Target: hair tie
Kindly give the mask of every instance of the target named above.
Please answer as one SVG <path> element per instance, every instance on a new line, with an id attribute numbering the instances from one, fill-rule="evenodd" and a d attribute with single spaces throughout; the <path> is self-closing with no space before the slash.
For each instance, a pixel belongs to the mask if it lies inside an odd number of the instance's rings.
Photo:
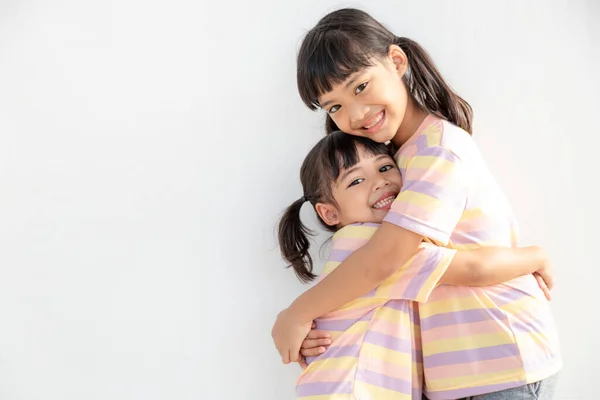
<path id="1" fill-rule="evenodd" d="M 304 195 L 303 195 L 300 200 L 304 203 L 305 202 L 309 201 L 307 197 Z"/>

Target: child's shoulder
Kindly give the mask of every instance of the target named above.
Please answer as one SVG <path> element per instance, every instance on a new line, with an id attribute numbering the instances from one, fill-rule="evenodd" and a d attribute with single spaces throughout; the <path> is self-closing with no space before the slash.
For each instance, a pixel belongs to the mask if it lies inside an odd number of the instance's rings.
<path id="1" fill-rule="evenodd" d="M 466 148 L 470 149 L 474 146 L 474 142 L 470 134 L 461 128 L 447 121 L 429 114 L 419 128 L 407 143 L 401 147 L 398 155 L 411 157 L 420 153 L 429 153 L 437 148 L 447 149 L 456 154 L 464 154 Z"/>
<path id="2" fill-rule="evenodd" d="M 376 223 L 354 223 L 346 226 L 340 229 L 333 235 L 333 239 L 334 243 L 342 239 L 367 239 L 371 237 L 380 225 Z"/>

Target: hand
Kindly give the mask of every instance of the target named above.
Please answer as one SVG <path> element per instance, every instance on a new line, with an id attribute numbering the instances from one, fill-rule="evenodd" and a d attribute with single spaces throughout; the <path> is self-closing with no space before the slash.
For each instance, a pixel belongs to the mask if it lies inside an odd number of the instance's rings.
<path id="1" fill-rule="evenodd" d="M 326 332 L 315 330 L 316 324 L 313 322 L 311 331 L 308 334 L 302 343 L 300 352 L 303 357 L 314 357 L 324 353 L 326 349 L 331 343 L 330 334 Z"/>
<path id="2" fill-rule="evenodd" d="M 288 364 L 291 362 L 301 362 L 299 353 L 302 341 L 306 338 L 311 328 L 311 322 L 299 322 L 288 308 L 278 314 L 277 319 L 272 329 L 271 335 L 284 364 Z"/>
<path id="3" fill-rule="evenodd" d="M 539 270 L 534 273 L 534 276 L 539 286 L 543 290 L 544 294 L 548 301 L 552 299 L 550 291 L 554 286 L 554 278 L 551 269 L 550 263 L 547 260 Z"/>

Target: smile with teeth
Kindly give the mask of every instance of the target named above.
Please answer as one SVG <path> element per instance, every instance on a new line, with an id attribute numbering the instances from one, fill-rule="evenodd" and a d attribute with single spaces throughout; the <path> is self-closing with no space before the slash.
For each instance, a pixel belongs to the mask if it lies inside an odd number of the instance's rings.
<path id="1" fill-rule="evenodd" d="M 367 130 L 373 127 L 382 120 L 383 116 L 383 112 L 380 112 L 377 117 L 371 123 L 371 124 L 364 126 L 363 129 L 367 129 Z"/>
<path id="2" fill-rule="evenodd" d="M 379 201 L 372 206 L 373 208 L 377 209 L 382 208 L 390 204 L 395 200 L 396 196 L 397 195 L 392 195 L 380 201 Z"/>

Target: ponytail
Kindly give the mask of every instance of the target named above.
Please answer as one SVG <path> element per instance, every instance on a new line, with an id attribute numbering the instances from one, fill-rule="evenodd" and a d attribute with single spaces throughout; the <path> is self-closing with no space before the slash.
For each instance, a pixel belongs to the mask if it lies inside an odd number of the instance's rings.
<path id="1" fill-rule="evenodd" d="M 451 89 L 442 76 L 426 51 L 417 43 L 410 39 L 402 37 L 396 37 L 395 42 L 406 54 L 409 66 L 409 70 L 405 77 L 410 93 L 425 110 L 458 126 L 472 135 L 472 123 L 473 115 L 471 106 Z"/>
<path id="2" fill-rule="evenodd" d="M 281 219 L 279 224 L 278 235 L 280 250 L 289 267 L 293 268 L 299 280 L 304 283 L 308 283 L 317 277 L 313 272 L 313 263 L 309 251 L 310 243 L 309 239 L 314 233 L 303 224 L 300 217 L 300 213 L 302 206 L 307 199 L 303 196 L 301 199 L 297 200 L 288 207 Z"/>

